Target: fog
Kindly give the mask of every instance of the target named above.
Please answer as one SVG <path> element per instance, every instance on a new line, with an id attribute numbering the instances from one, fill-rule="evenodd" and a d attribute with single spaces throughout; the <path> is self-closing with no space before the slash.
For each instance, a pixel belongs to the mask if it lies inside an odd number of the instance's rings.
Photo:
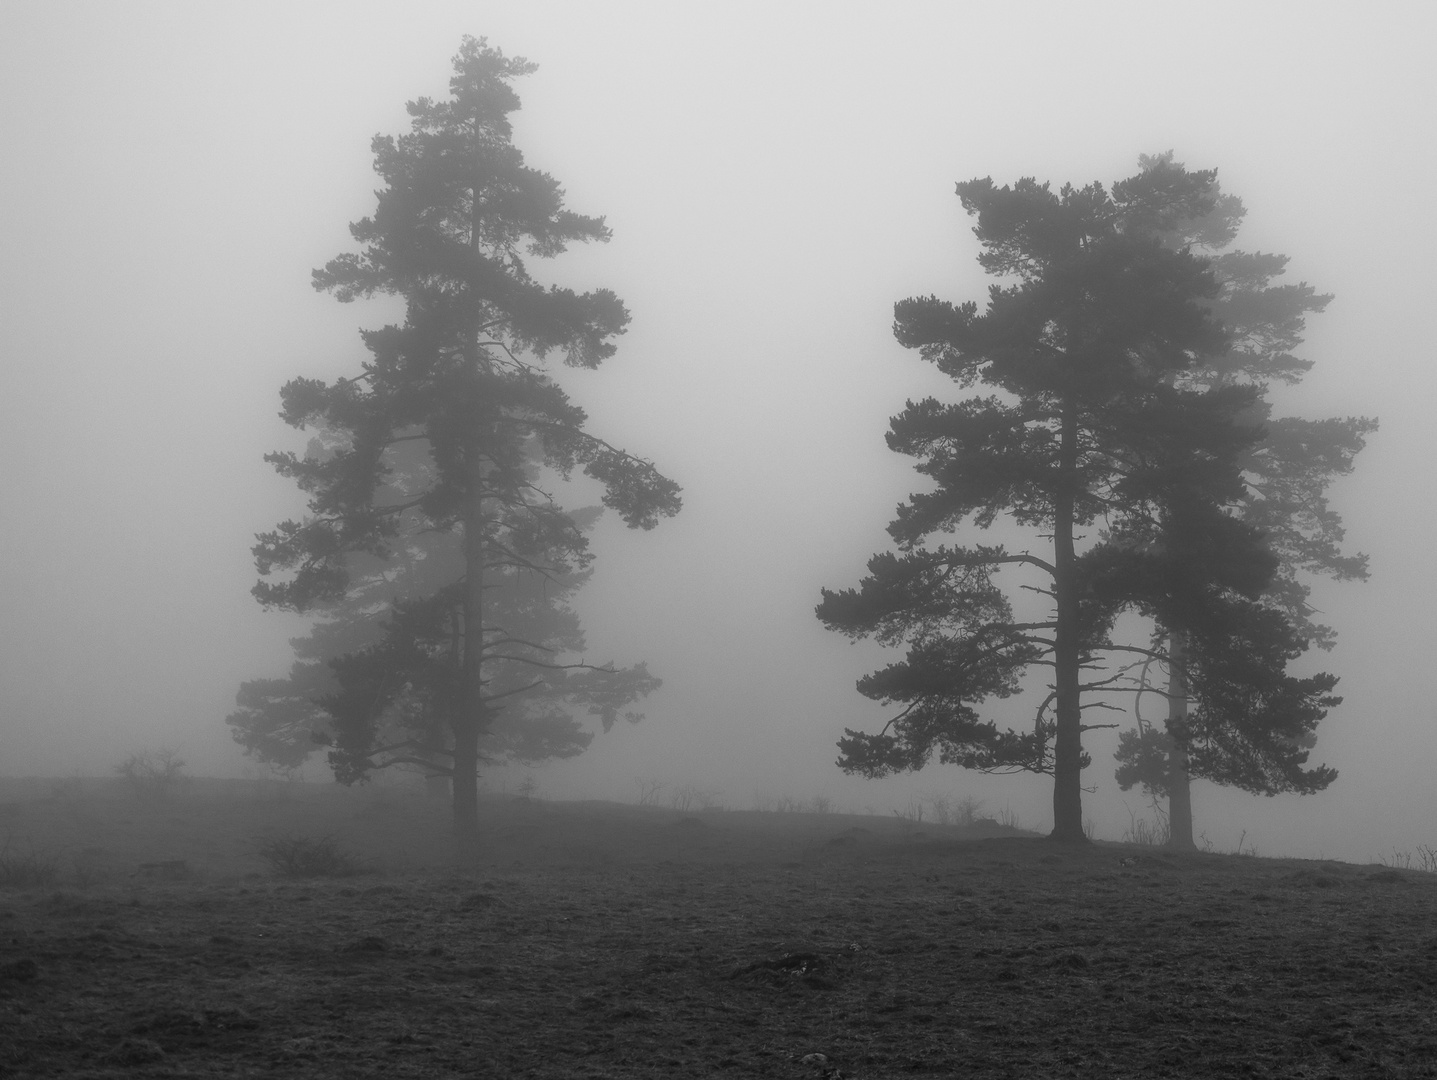
<path id="1" fill-rule="evenodd" d="M 11 0 L 0 9 L 0 455 L 0 775 L 103 775 L 131 752 L 177 746 L 194 774 L 235 776 L 251 770 L 224 723 L 241 680 L 285 673 L 300 618 L 262 610 L 251 597 L 253 534 L 304 510 L 299 495 L 261 457 L 305 440 L 278 420 L 278 388 L 291 377 L 352 374 L 364 353 L 356 330 L 392 318 L 392 302 L 341 304 L 310 289 L 310 270 L 352 246 L 346 226 L 372 210 L 371 135 L 405 130 L 407 99 L 446 93 L 450 59 L 466 32 L 541 65 L 519 85 L 515 144 L 564 184 L 572 210 L 606 216 L 615 238 L 535 270 L 577 288 L 613 287 L 635 318 L 601 370 L 560 375 L 598 433 L 652 459 L 685 487 L 685 511 L 649 534 L 600 525 L 595 578 L 580 598 L 592 658 L 646 662 L 665 682 L 641 723 L 599 735 L 584 756 L 532 770 L 541 797 L 637 799 L 639 780 L 709 788 L 734 808 L 823 795 L 839 807 L 886 814 L 929 792 L 973 797 L 1040 830 L 1051 826 L 1048 779 L 978 776 L 942 766 L 879 782 L 844 776 L 833 764 L 842 729 L 879 726 L 879 710 L 852 689 L 879 654 L 824 630 L 812 614 L 821 588 L 855 585 L 915 477 L 882 437 L 903 402 L 949 386 L 891 338 L 892 302 L 917 293 L 980 300 L 986 287 L 953 182 L 977 176 L 1108 182 L 1135 172 L 1137 155 L 1171 149 L 1192 168 L 1212 168 L 1249 209 L 1239 246 L 1290 254 L 1289 274 L 1337 297 L 1310 325 L 1303 354 L 1317 365 L 1300 389 L 1273 391 L 1279 414 L 1378 416 L 1382 428 L 1332 495 L 1353 548 L 1372 555 L 1369 584 L 1319 584 L 1314 595 L 1341 644 L 1303 663 L 1340 674 L 1345 703 L 1325 720 L 1313 758 L 1341 772 L 1325 794 L 1263 799 L 1196 785 L 1195 826 L 1219 849 L 1365 860 L 1437 840 L 1437 726 L 1425 683 L 1434 634 L 1433 348 L 1430 329 L 1437 223 L 1430 119 L 1437 111 L 1430 55 L 1437 15 L 1428 5 L 1202 4 L 810 4 L 114 4 Z M 1145 801 L 1112 780 L 1115 732 L 1090 732 L 1085 807 L 1100 837 L 1116 839 Z M 487 773 L 491 791 L 515 786 L 526 769 Z"/>

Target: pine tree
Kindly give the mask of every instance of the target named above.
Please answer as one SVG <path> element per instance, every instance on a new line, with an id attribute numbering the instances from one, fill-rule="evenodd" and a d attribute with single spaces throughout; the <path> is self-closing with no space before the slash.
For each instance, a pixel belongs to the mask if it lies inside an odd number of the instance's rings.
<path id="1" fill-rule="evenodd" d="M 227 718 L 235 738 L 253 757 L 283 769 L 294 769 L 325 745 L 336 776 L 350 783 L 391 765 L 408 764 L 435 778 L 451 776 L 450 733 L 457 670 L 462 660 L 457 589 L 464 572 L 456 533 L 417 528 L 415 521 L 384 560 L 368 556 L 350 558 L 346 595 L 322 611 L 310 634 L 291 640 L 296 657 L 287 678 L 250 680 L 240 685 L 237 710 Z M 481 762 L 534 762 L 572 757 L 586 749 L 593 736 L 578 716 L 597 717 L 607 731 L 625 708 L 660 685 L 642 665 L 620 670 L 610 666 L 583 672 L 555 662 L 555 656 L 584 653 L 584 635 L 569 601 L 589 576 L 587 570 L 558 578 L 507 568 L 488 570 L 489 619 L 509 629 L 509 659 L 492 658 L 490 698 L 503 697 L 503 703 L 480 738 Z M 384 499 L 393 501 L 429 486 L 427 450 L 420 442 L 401 442 L 392 447 Z M 308 457 L 330 456 L 340 441 L 320 435 L 310 442 Z M 570 515 L 581 529 L 599 515 L 592 509 Z M 636 722 L 642 715 L 624 711 L 625 718 Z"/>
<path id="2" fill-rule="evenodd" d="M 345 436 L 339 451 L 324 460 L 276 453 L 267 458 L 310 496 L 310 517 L 261 535 L 254 551 L 261 577 L 292 570 L 285 580 L 261 580 L 254 590 L 261 603 L 302 611 L 344 596 L 358 555 L 387 559 L 405 536 L 428 530 L 457 532 L 464 574 L 451 591 L 431 597 L 430 614 L 448 607 L 458 652 L 452 707 L 446 711 L 453 772 L 456 837 L 465 842 L 476 834 L 478 747 L 502 709 L 495 667 L 515 661 L 516 637 L 491 615 L 495 605 L 486 595 L 505 575 L 522 573 L 561 583 L 591 562 L 586 536 L 547 488 L 578 469 L 604 486 L 602 501 L 633 527 L 648 529 L 680 508 L 678 488 L 649 463 L 588 433 L 585 413 L 570 401 L 544 364 L 555 353 L 571 366 L 594 368 L 611 354 L 630 317 L 619 299 L 605 288 L 582 294 L 534 281 L 524 259 L 556 257 L 571 243 L 608 240 L 605 222 L 568 211 L 556 180 L 525 165 L 507 116 L 520 106 L 510 82 L 533 71 L 534 65 L 466 37 L 455 59 L 448 101 L 420 98 L 407 106 L 413 122 L 407 135 L 374 138 L 375 167 L 383 182 L 374 214 L 350 226 L 363 250 L 339 256 L 314 275 L 316 287 L 346 302 L 383 292 L 405 298 L 405 322 L 361 333 L 369 355 L 359 375 L 330 384 L 300 377 L 282 388 L 283 418 L 297 428 L 315 422 Z M 396 447 L 412 441 L 426 447 L 428 465 L 422 489 L 385 498 Z M 396 615 L 400 640 L 427 641 L 420 605 Z"/>
<path id="3" fill-rule="evenodd" d="M 1239 462 L 1259 440 L 1261 430 L 1242 421 L 1259 400 L 1255 386 L 1197 386 L 1204 364 L 1227 349 L 1228 338 L 1211 308 L 1220 288 L 1205 260 L 1162 241 L 1168 221 L 1206 218 L 1213 210 L 1213 173 L 1172 169 L 1160 175 L 1143 173 L 1113 186 L 1064 187 L 1059 194 L 1029 178 L 999 189 L 989 178 L 958 184 L 958 195 L 977 224 L 981 266 L 1004 281 L 990 288 L 986 310 L 927 297 L 896 304 L 894 333 L 966 390 L 983 383 L 993 396 L 912 403 L 892 421 L 889 448 L 913 456 L 934 489 L 910 496 L 889 528 L 900 553 L 876 555 L 859 589 L 825 593 L 817 614 L 833 630 L 907 648 L 906 658 L 860 680 L 860 693 L 900 709 L 877 735 L 849 730 L 840 742 L 840 767 L 872 776 L 921 766 L 930 758 L 985 770 L 1026 770 L 1054 776 L 1054 838 L 1082 841 L 1081 784 L 1083 713 L 1126 685 L 1126 675 L 1103 668 L 1103 656 L 1153 650 L 1112 640 L 1114 621 L 1127 608 L 1159 604 L 1152 591 L 1098 591 L 1105 561 L 1134 554 L 1133 538 L 1181 515 L 1204 526 L 1226 553 L 1207 562 L 1214 572 L 1185 593 L 1192 620 L 1231 617 L 1267 584 L 1275 565 L 1256 532 L 1224 513 L 1244 492 Z M 978 711 L 987 700 L 1013 698 L 1034 667 L 1051 671 L 1046 693 L 1025 729 L 1004 728 Z M 925 546 L 929 536 L 968 527 L 986 529 L 1003 516 L 1049 547 Z M 1029 573 L 1021 585 L 1048 599 L 1047 613 L 1020 619 L 996 576 L 1007 567 Z M 1216 661 L 1201 666 L 1202 678 L 1221 678 Z M 1282 627 L 1250 628 L 1270 636 Z"/>
<path id="4" fill-rule="evenodd" d="M 1246 212 L 1239 198 L 1224 193 L 1214 178 L 1207 212 L 1146 219 L 1167 246 L 1195 251 L 1208 258 L 1220 288 L 1209 307 L 1231 336 L 1230 350 L 1213 355 L 1187 378 L 1194 387 L 1253 386 L 1262 394 L 1246 420 L 1264 433 L 1241 462 L 1246 487 L 1237 508 L 1242 520 L 1259 531 L 1277 559 L 1275 574 L 1261 595 L 1261 606 L 1284 615 L 1292 637 L 1286 651 L 1295 659 L 1310 643 L 1329 651 L 1336 642 L 1335 630 L 1314 620 L 1307 577 L 1321 575 L 1340 580 L 1366 580 L 1367 556 L 1342 553 L 1342 519 L 1329 506 L 1326 490 L 1334 479 L 1351 471 L 1355 457 L 1377 425 L 1371 418 L 1274 418 L 1267 394 L 1271 383 L 1296 384 L 1313 365 L 1295 356 L 1309 314 L 1320 313 L 1332 299 L 1303 282 L 1291 286 L 1273 283 L 1285 272 L 1287 256 L 1230 249 Z M 1317 723 L 1339 699 L 1330 694 L 1335 679 L 1270 681 L 1265 696 L 1249 685 L 1249 695 L 1237 699 L 1210 688 L 1207 698 L 1189 683 L 1193 661 L 1182 624 L 1163 624 L 1161 642 L 1169 672 L 1167 718 L 1162 728 L 1143 721 L 1120 736 L 1117 779 L 1125 789 L 1140 784 L 1151 794 L 1169 798 L 1169 843 L 1180 849 L 1194 848 L 1189 778 L 1194 776 L 1268 795 L 1282 791 L 1311 792 L 1325 788 L 1337 775 L 1327 767 L 1305 768 Z M 1184 171 L 1167 153 L 1139 159 L 1144 174 L 1155 188 Z"/>

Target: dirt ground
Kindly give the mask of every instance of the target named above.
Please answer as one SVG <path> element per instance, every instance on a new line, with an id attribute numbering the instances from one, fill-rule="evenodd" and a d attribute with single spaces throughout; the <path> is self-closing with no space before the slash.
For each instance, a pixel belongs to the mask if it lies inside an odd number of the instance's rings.
<path id="1" fill-rule="evenodd" d="M 147 805 L 104 785 L 45 791 L 0 786 L 0 832 L 9 866 L 50 866 L 53 880 L 0 889 L 0 1077 L 129 1077 L 796 1077 L 1437 1077 L 1437 875 L 1367 866 L 1216 855 L 1169 856 L 1153 850 L 1098 843 L 1077 849 L 997 829 L 965 830 L 842 815 L 680 812 L 605 804 L 487 803 L 480 857 L 460 866 L 448 854 L 444 808 L 412 796 L 231 784 Z M 267 839 L 326 836 L 366 861 L 366 873 L 340 878 L 278 879 L 258 852 Z"/>

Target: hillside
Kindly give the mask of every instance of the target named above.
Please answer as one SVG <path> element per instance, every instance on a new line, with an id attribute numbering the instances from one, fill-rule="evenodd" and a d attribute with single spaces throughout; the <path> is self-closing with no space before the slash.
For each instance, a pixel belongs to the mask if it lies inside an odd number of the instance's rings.
<path id="1" fill-rule="evenodd" d="M 8 780 L 0 793 L 6 867 L 41 879 L 0 888 L 0 1075 L 29 1077 L 218 1076 L 366 1077 L 882 1077 L 1437 1076 L 1437 875 L 1374 867 L 1215 855 L 1177 856 L 1107 843 L 1068 848 L 1031 836 L 838 815 L 732 812 L 696 814 L 602 803 L 490 802 L 479 859 L 457 866 L 444 841 L 445 807 L 399 792 L 209 783 L 162 802 L 140 803 L 106 782 L 44 788 Z M 276 851 L 352 858 L 354 876 L 286 878 L 274 874 Z"/>

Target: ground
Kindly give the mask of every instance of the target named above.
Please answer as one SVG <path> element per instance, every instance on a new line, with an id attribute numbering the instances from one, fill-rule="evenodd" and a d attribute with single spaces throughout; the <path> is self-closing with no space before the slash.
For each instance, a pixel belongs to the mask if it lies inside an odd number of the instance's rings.
<path id="1" fill-rule="evenodd" d="M 1388 868 L 1211 854 L 1180 856 L 1116 844 L 1064 845 L 994 827 L 968 829 L 830 814 L 708 812 L 515 800 L 484 802 L 485 825 L 478 858 L 456 863 L 447 848 L 445 808 L 401 792 L 352 793 L 258 784 L 209 785 L 149 803 L 97 784 L 40 789 L 0 786 L 0 830 L 9 867 L 51 866 L 54 880 L 0 888 L 0 1077 L 528 1077 L 557 1078 L 699 1077 L 888 1078 L 903 1075 L 986 1077 L 1437 1077 L 1437 875 Z M 364 873 L 338 878 L 282 879 L 259 853 L 269 842 L 327 836 L 364 861 Z"/>

